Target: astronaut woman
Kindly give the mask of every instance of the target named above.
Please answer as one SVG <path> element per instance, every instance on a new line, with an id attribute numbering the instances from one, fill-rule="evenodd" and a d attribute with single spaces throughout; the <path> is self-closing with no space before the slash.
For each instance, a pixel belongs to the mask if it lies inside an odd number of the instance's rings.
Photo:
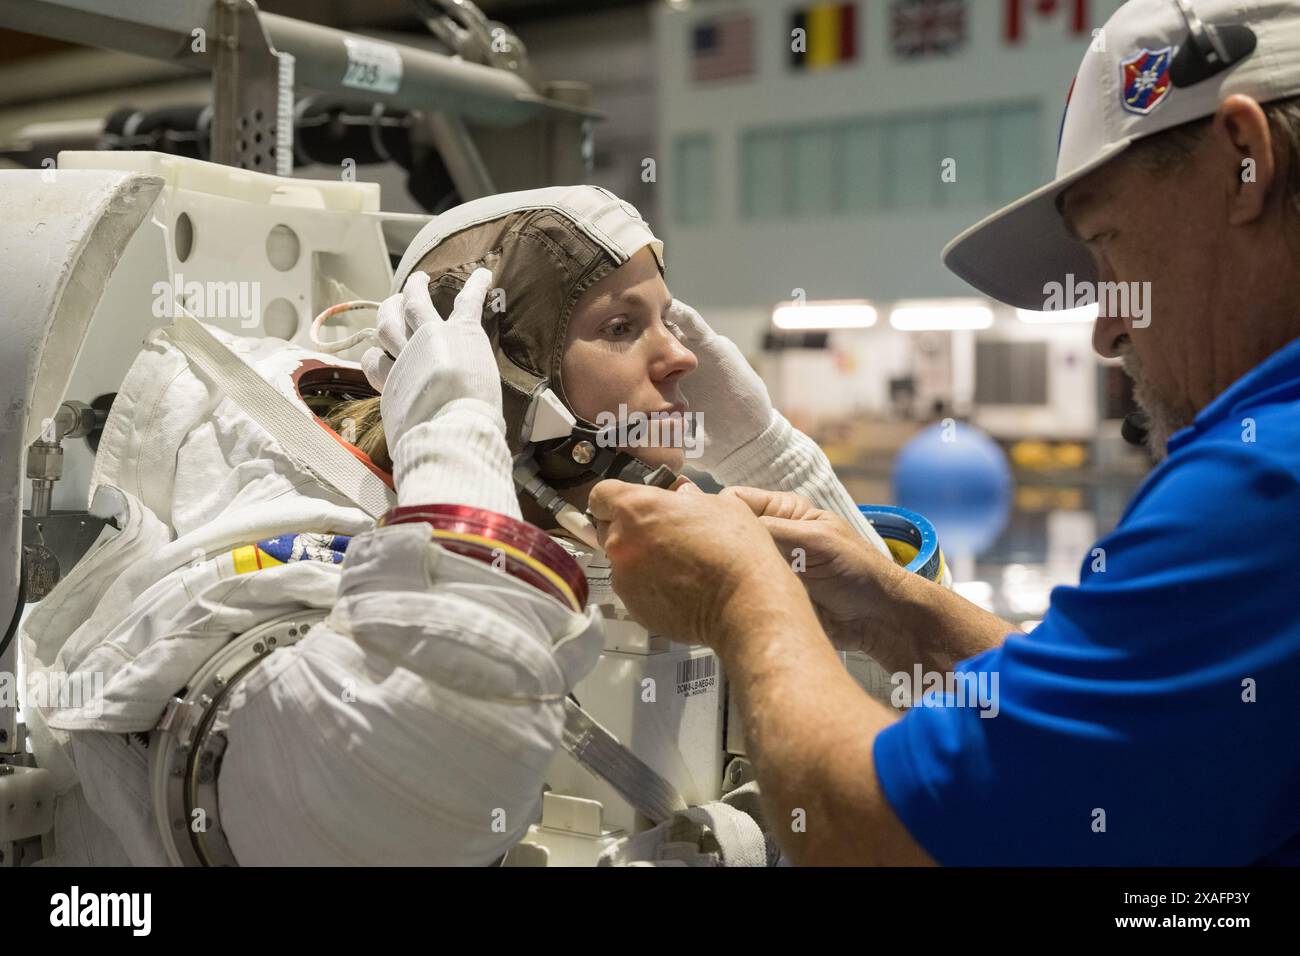
<path id="1" fill-rule="evenodd" d="M 362 362 L 373 385 L 383 390 L 387 369 L 410 330 L 451 309 L 454 297 L 475 269 L 490 269 L 495 293 L 485 302 L 483 316 L 502 381 L 506 442 L 513 457 L 527 446 L 527 429 L 541 390 L 549 389 L 579 421 L 592 429 L 625 413 L 634 435 L 637 422 L 658 419 L 663 427 L 645 429 L 651 440 L 623 450 L 650 466 L 665 465 L 678 474 L 687 463 L 706 471 L 723 484 L 794 491 L 843 516 L 883 553 L 889 550 L 850 499 L 820 449 L 773 408 L 764 385 L 731 341 L 714 333 L 694 309 L 673 298 L 664 279 L 663 246 L 634 208 L 601 188 L 580 185 L 507 194 L 465 204 L 432 221 L 413 242 L 397 270 L 394 288 L 404 287 L 381 317 L 380 336 L 386 348 L 371 350 Z M 354 434 L 356 443 L 381 467 L 392 468 L 382 400 L 372 398 L 337 407 L 325 419 L 337 429 Z M 519 495 L 520 508 L 527 520 L 553 530 L 589 573 L 592 602 L 621 609 L 621 602 L 608 588 L 603 555 L 564 532 L 527 494 Z M 536 455 L 543 476 L 580 510 L 599 475 L 560 453 Z"/>
<path id="2" fill-rule="evenodd" d="M 121 385 L 98 451 L 91 492 L 121 530 L 89 553 L 27 619 L 22 642 L 29 669 L 92 675 L 103 690 L 93 707 L 29 706 L 27 716 L 38 763 L 52 773 L 57 795 L 49 864 L 166 864 L 181 825 L 150 788 L 150 744 L 176 693 L 231 640 L 285 614 L 314 610 L 322 619 L 295 643 L 264 654 L 220 705 L 220 832 L 241 865 L 485 865 L 500 859 L 538 817 L 544 776 L 561 738 L 564 698 L 592 666 L 604 642 L 597 593 L 586 608 L 555 593 L 582 572 L 564 550 L 535 546 L 536 575 L 512 574 L 439 544 L 437 519 L 420 506 L 457 506 L 460 514 L 527 539 L 512 474 L 513 458 L 538 436 L 538 397 L 550 390 L 581 420 L 622 404 L 648 413 L 689 403 L 704 419 L 711 446 L 698 463 L 723 481 L 794 490 L 854 520 L 876 542 L 817 448 L 772 409 L 763 386 L 734 348 L 666 293 L 661 246 L 632 207 L 594 187 L 567 187 L 480 199 L 436 218 L 410 248 L 380 318 L 380 342 L 361 364 L 382 399 L 329 410 L 305 399 L 348 377 L 366 392 L 356 366 L 276 340 L 217 336 L 243 363 L 298 407 L 303 426 L 320 431 L 314 410 L 362 447 L 349 448 L 416 519 L 380 521 L 252 420 L 246 396 L 228 394 L 198 368 L 176 330 L 155 331 Z M 572 460 L 543 462 L 542 474 L 580 504 L 586 477 Z M 634 449 L 645 461 L 681 466 L 681 449 Z"/>

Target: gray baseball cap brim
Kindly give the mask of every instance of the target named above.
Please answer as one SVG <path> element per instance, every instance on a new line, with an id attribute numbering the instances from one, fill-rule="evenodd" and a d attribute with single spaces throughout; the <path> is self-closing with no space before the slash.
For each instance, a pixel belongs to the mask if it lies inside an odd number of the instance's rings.
<path id="1" fill-rule="evenodd" d="M 1057 204 L 1066 190 L 1125 151 L 1133 141 L 1127 139 L 1110 145 L 1086 164 L 1001 209 L 957 236 L 943 250 L 942 261 L 953 273 L 993 299 L 1021 309 L 1042 311 L 1048 295 L 1045 287 L 1054 282 L 1066 283 L 1066 277 L 1072 275 L 1075 283 L 1097 281 L 1096 266 L 1086 246 L 1068 231 Z"/>

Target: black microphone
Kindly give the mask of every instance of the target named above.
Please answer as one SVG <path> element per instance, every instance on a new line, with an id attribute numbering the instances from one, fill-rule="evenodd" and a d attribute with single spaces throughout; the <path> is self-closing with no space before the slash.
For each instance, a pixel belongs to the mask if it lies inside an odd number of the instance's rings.
<path id="1" fill-rule="evenodd" d="M 1121 428 L 1121 437 L 1129 444 L 1141 447 L 1145 446 L 1146 440 L 1149 433 L 1149 428 L 1145 418 L 1141 412 L 1136 411 L 1127 415 L 1123 420 Z"/>

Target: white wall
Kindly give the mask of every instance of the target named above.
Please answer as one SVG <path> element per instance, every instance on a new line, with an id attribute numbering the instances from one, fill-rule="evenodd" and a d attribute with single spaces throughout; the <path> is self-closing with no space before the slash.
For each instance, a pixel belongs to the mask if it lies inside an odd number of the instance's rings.
<path id="1" fill-rule="evenodd" d="M 788 0 L 719 0 L 679 10 L 659 3 L 655 18 L 659 118 L 658 139 L 660 210 L 668 212 L 673 142 L 682 133 L 707 132 L 714 138 L 715 213 L 711 223 L 686 227 L 661 214 L 675 290 L 692 301 L 707 305 L 769 307 L 796 287 L 807 289 L 810 298 L 863 297 L 879 300 L 969 294 L 969 288 L 940 265 L 939 251 L 958 232 L 994 210 L 992 206 L 972 205 L 940 210 L 902 210 L 868 216 L 753 222 L 739 218 L 740 138 L 744 129 L 789 123 L 1030 100 L 1041 102 L 1041 167 L 1045 181 L 1054 170 L 1056 141 L 1067 90 L 1088 43 L 1058 23 L 1030 21 L 1029 35 L 1016 47 L 1003 42 L 1004 0 L 968 1 L 968 41 L 963 54 L 911 62 L 897 62 L 889 48 L 888 4 L 882 0 L 859 0 L 859 52 L 856 64 L 816 73 L 793 73 L 789 67 L 788 12 L 809 4 Z M 690 42 L 692 25 L 730 9 L 749 9 L 757 16 L 758 68 L 753 79 L 700 85 L 690 79 Z M 1120 0 L 1090 0 L 1093 25 L 1099 27 L 1120 4 Z M 941 157 L 917 157 L 917 162 L 933 162 L 937 178 Z M 1042 183 L 1025 182 L 1025 193 Z"/>
<path id="2" fill-rule="evenodd" d="M 897 60 L 889 47 L 889 5 L 883 0 L 859 0 L 857 63 L 814 73 L 795 73 L 789 67 L 789 11 L 809 5 L 798 0 L 717 0 L 680 10 L 660 3 L 654 19 L 658 90 L 659 218 L 655 226 L 666 241 L 669 285 L 754 356 L 775 304 L 804 288 L 809 299 L 867 298 L 880 308 L 879 325 L 858 334 L 836 333 L 831 343 L 851 356 L 848 364 L 825 353 L 765 358 L 760 364 L 779 402 L 812 412 L 887 411 L 889 378 L 914 369 L 912 336 L 888 327 L 889 304 L 899 299 L 973 295 L 973 290 L 942 267 L 939 254 L 948 241 L 1000 205 L 972 203 L 809 218 L 749 221 L 741 216 L 741 141 L 746 129 L 1037 101 L 1041 136 L 1038 179 L 1019 184 L 1026 193 L 1053 176 L 1058 132 L 1067 92 L 1090 38 L 1071 35 L 1064 22 L 1028 19 L 1026 39 L 1013 47 L 1004 40 L 1005 0 L 968 1 L 968 39 L 963 53 L 908 62 Z M 967 411 L 974 396 L 974 343 L 987 339 L 1030 339 L 1048 342 L 1048 405 L 983 408 L 976 410 L 976 423 L 1006 438 L 1032 433 L 1047 438 L 1089 438 L 1096 428 L 1096 363 L 1089 344 L 1090 326 L 1027 326 L 1000 306 L 993 329 L 951 336 L 953 398 L 958 414 Z M 720 13 L 748 9 L 757 17 L 757 72 L 749 79 L 699 85 L 689 76 L 692 26 Z M 680 135 L 707 132 L 713 142 L 713 218 L 701 225 L 683 225 L 671 215 L 673 145 Z M 1090 0 L 1090 28 L 1100 27 L 1122 0 Z M 939 176 L 943 156 L 917 156 Z"/>

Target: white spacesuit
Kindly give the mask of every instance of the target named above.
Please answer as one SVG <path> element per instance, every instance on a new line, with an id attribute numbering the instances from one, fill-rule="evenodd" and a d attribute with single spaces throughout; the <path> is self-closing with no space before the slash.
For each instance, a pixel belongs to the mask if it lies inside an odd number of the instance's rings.
<path id="1" fill-rule="evenodd" d="M 103 674 L 102 714 L 30 708 L 29 722 L 39 760 L 58 780 L 54 863 L 166 864 L 149 790 L 143 734 L 157 725 L 169 699 L 212 654 L 232 638 L 288 611 L 313 608 L 332 612 L 298 643 L 269 655 L 241 684 L 228 715 L 228 745 L 221 768 L 221 824 L 240 864 L 485 864 L 500 858 L 536 817 L 542 778 L 560 736 L 562 697 L 591 664 L 602 643 L 599 624 L 511 577 L 435 545 L 423 525 L 375 528 L 371 516 L 303 471 L 236 403 L 199 377 L 165 331 L 154 336 L 124 381 L 100 447 L 95 484 L 116 501 L 122 532 L 90 553 L 30 617 L 24 630 L 28 667 Z M 487 456 L 466 456 L 458 473 L 436 469 L 411 494 L 428 502 L 486 503 L 513 496 L 508 469 Z M 267 539 L 305 532 L 353 536 L 345 564 L 302 559 L 247 573 L 234 573 L 233 550 Z M 337 361 L 272 340 L 223 339 L 297 404 L 290 373 L 305 360 Z M 453 409 L 406 435 L 406 447 L 469 447 L 493 434 L 474 411 Z M 408 486 L 400 462 L 394 479 L 399 489 Z"/>
<path id="2" fill-rule="evenodd" d="M 596 661 L 604 641 L 601 611 L 621 607 L 616 594 L 594 593 L 586 609 L 432 540 L 427 524 L 376 525 L 374 512 L 322 479 L 321 474 L 197 364 L 180 326 L 154 332 L 120 388 L 101 440 L 91 489 L 98 509 L 116 515 L 117 533 L 102 540 L 30 615 L 21 634 L 29 671 L 55 670 L 102 681 L 102 708 L 31 706 L 26 714 L 39 763 L 53 774 L 58 797 L 51 864 L 168 864 L 167 829 L 208 825 L 202 814 L 179 820 L 151 793 L 149 733 L 168 723 L 179 692 L 225 646 L 265 623 L 302 614 L 304 635 L 291 645 L 265 650 L 213 715 L 222 739 L 219 826 L 238 864 L 486 865 L 502 858 L 538 817 L 543 785 L 564 728 L 564 699 Z M 520 518 L 512 469 L 526 438 L 536 447 L 564 436 L 542 434 L 538 386 L 555 384 L 547 369 L 534 365 L 532 381 L 483 333 L 488 272 L 469 268 L 414 308 L 408 291 L 385 304 L 406 328 L 363 363 L 372 382 L 383 387 L 383 420 L 392 452 L 392 479 L 351 448 L 373 476 L 395 487 L 397 505 L 459 505 L 486 515 Z M 773 410 L 761 383 L 732 344 L 716 336 L 686 306 L 673 306 L 686 342 L 702 358 L 691 402 L 706 412 L 712 452 L 704 463 L 724 482 L 802 492 L 818 505 L 842 513 L 883 549 L 812 442 Z M 466 226 L 541 207 L 593 239 L 603 273 L 657 243 L 633 208 L 590 186 L 471 202 L 430 224 L 442 238 L 466 235 Z M 332 367 L 357 377 L 359 367 L 276 340 L 211 333 L 302 414 L 296 426 L 319 429 L 299 391 L 303 368 Z M 597 550 L 565 541 L 590 572 L 593 589 L 606 587 Z M 442 240 L 421 243 L 398 273 L 399 286 Z M 591 267 L 566 279 L 570 289 L 596 274 Z M 469 266 L 501 263 L 460 257 Z"/>

